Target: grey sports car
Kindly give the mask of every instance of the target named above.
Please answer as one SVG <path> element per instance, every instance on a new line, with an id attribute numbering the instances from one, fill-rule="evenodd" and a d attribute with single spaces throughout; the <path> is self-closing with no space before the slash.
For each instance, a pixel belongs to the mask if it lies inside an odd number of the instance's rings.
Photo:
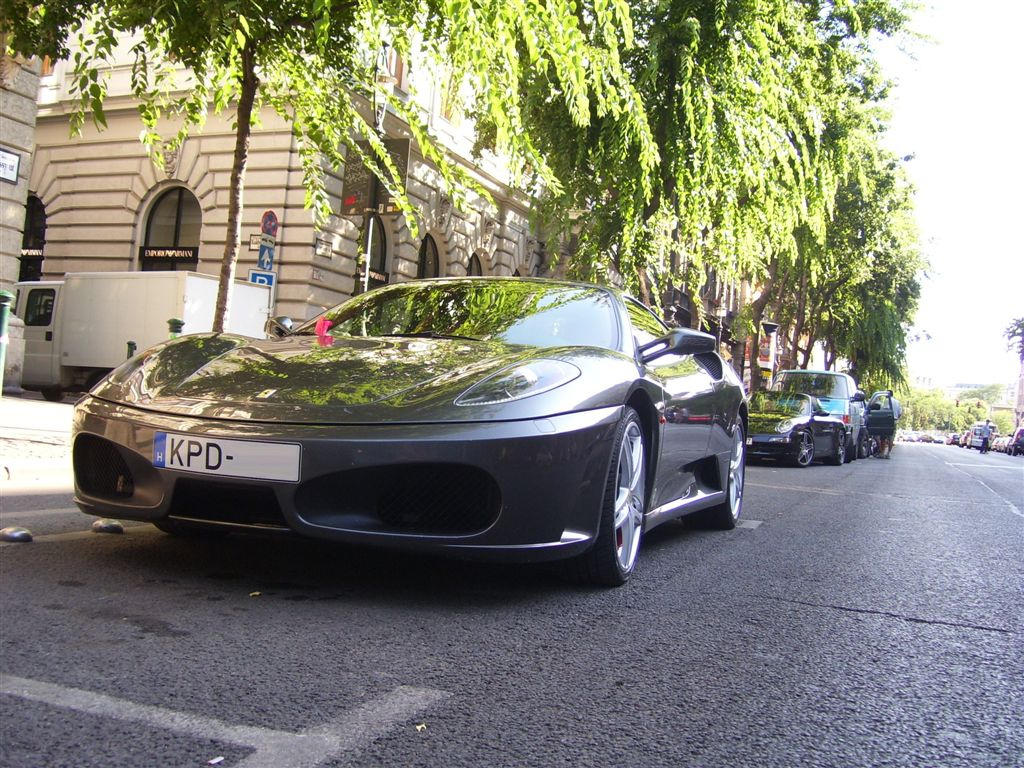
<path id="1" fill-rule="evenodd" d="M 643 532 L 667 520 L 697 512 L 711 527 L 733 528 L 741 511 L 747 410 L 741 383 L 714 350 L 714 337 L 688 329 L 671 330 L 642 304 L 614 289 L 585 284 L 514 278 L 475 277 L 404 282 L 359 295 L 275 339 L 259 340 L 227 334 L 198 334 L 167 341 L 131 359 L 95 387 L 74 409 L 73 450 L 76 503 L 87 514 L 151 522 L 169 534 L 192 535 L 219 530 L 257 530 L 479 558 L 530 561 L 572 558 L 581 578 L 612 587 L 627 580 L 635 566 Z"/>

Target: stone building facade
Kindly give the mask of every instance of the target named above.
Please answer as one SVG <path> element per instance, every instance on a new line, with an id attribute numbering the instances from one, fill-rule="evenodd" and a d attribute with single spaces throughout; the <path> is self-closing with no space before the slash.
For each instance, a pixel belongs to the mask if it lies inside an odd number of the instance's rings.
<path id="1" fill-rule="evenodd" d="M 11 291 L 19 273 L 19 261 L 23 244 L 23 229 L 33 158 L 40 61 L 3 55 L 6 42 L 0 34 L 0 290 Z M 4 339 L 0 343 L 5 344 L 2 380 L 4 389 L 18 391 L 21 381 L 21 368 L 24 349 L 23 322 L 10 314 Z"/>
<path id="2" fill-rule="evenodd" d="M 236 276 L 272 272 L 275 286 L 273 314 L 305 319 L 361 290 L 360 259 L 369 251 L 371 285 L 435 275 L 496 274 L 540 274 L 543 258 L 528 221 L 528 199 L 508 185 L 499 160 L 471 158 L 471 138 L 466 127 L 442 115 L 441 98 L 422 71 L 415 90 L 427 95 L 424 107 L 430 129 L 493 198 L 472 200 L 465 211 L 456 208 L 444 190 L 439 172 L 422 158 L 411 141 L 407 190 L 419 221 L 416 235 L 403 214 L 342 213 L 344 169 L 328 173 L 327 184 L 333 215 L 320 227 L 306 207 L 302 167 L 289 124 L 268 110 L 252 137 L 245 183 L 242 241 Z M 107 127 L 100 132 L 87 119 L 81 137 L 69 137 L 69 65 L 60 62 L 40 80 L 33 163 L 25 174 L 29 215 L 20 229 L 44 232 L 20 257 L 21 279 L 52 278 L 74 271 L 185 269 L 219 275 L 225 242 L 234 135 L 230 113 L 211 117 L 201 132 L 195 132 L 161 170 L 151 161 L 138 139 L 141 124 L 128 87 L 129 70 L 115 67 L 105 107 Z M 271 268 L 260 262 L 261 224 L 269 212 L 278 223 Z M 408 137 L 406 125 L 389 113 L 383 123 L 387 137 Z M 399 78 L 400 93 L 411 84 Z"/>

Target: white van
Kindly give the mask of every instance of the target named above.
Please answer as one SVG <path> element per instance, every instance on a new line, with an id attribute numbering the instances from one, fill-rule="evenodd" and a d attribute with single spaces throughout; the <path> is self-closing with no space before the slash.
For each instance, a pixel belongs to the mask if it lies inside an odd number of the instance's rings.
<path id="1" fill-rule="evenodd" d="M 985 431 L 985 422 L 976 422 L 971 429 L 969 440 L 967 447 L 972 448 L 981 449 Z M 991 445 L 998 433 L 995 428 L 995 425 L 990 423 L 989 426 L 991 430 L 989 444 Z"/>

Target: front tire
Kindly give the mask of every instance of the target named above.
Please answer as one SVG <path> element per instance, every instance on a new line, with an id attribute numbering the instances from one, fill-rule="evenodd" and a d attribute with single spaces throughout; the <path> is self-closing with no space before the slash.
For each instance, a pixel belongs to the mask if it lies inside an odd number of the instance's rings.
<path id="1" fill-rule="evenodd" d="M 741 513 L 744 487 L 746 457 L 745 452 L 745 438 L 744 431 L 741 425 L 737 424 L 734 432 L 725 490 L 726 494 L 726 500 L 715 507 L 710 508 L 701 514 L 702 522 L 706 523 L 709 527 L 721 530 L 730 530 L 735 528 Z"/>
<path id="2" fill-rule="evenodd" d="M 795 466 L 800 468 L 804 468 L 810 465 L 814 458 L 814 442 L 811 433 L 805 431 L 801 431 L 797 434 L 799 440 L 796 451 L 792 461 Z"/>
<path id="3" fill-rule="evenodd" d="M 853 441 L 852 435 L 847 435 L 845 438 L 845 450 L 844 463 L 849 463 L 853 461 L 856 450 Z"/>
<path id="4" fill-rule="evenodd" d="M 577 558 L 578 574 L 586 581 L 594 585 L 612 587 L 625 584 L 635 568 L 643 531 L 643 517 L 646 506 L 646 461 L 644 440 L 639 417 L 635 410 L 627 406 L 618 425 L 602 505 L 597 538 L 591 548 Z"/>

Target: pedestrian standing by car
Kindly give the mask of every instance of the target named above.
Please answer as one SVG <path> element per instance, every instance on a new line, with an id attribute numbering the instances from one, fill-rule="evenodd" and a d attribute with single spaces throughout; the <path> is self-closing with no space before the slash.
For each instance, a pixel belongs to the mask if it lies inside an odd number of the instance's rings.
<path id="1" fill-rule="evenodd" d="M 867 420 L 868 433 L 878 441 L 877 457 L 889 459 L 896 430 L 896 423 L 901 415 L 901 406 L 891 390 L 874 392 L 868 403 Z"/>
<path id="2" fill-rule="evenodd" d="M 985 423 L 983 426 L 981 435 L 982 440 L 979 453 L 984 454 L 988 452 L 993 429 L 990 419 L 986 419 Z"/>

